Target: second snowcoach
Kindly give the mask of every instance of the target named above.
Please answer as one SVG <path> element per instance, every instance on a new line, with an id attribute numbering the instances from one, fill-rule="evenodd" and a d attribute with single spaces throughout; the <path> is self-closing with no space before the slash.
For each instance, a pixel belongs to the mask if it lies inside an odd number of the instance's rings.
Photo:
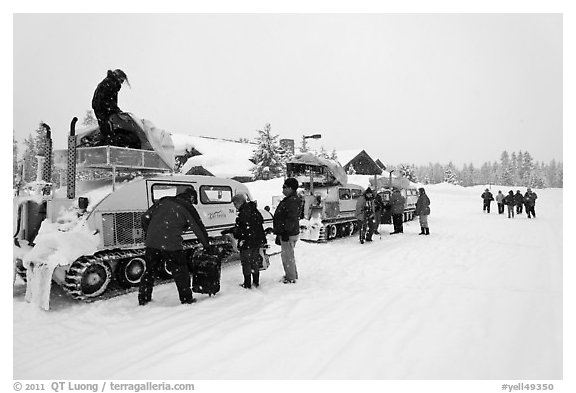
<path id="1" fill-rule="evenodd" d="M 364 191 L 363 187 L 353 184 L 348 184 L 346 173 L 340 164 L 334 161 L 318 157 L 310 153 L 303 153 L 295 156 L 287 162 L 287 176 L 296 178 L 301 186 L 300 196 L 303 200 L 302 215 L 300 223 L 300 239 L 317 242 L 323 242 L 340 237 L 351 236 L 358 228 L 357 220 L 355 216 L 355 211 L 357 199 Z"/>

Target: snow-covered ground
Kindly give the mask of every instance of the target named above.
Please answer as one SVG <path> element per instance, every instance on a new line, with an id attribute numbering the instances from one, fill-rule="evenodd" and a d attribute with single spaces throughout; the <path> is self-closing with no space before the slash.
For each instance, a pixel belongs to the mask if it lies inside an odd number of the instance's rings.
<path id="1" fill-rule="evenodd" d="M 223 267 L 221 292 L 214 297 L 197 294 L 197 304 L 180 306 L 173 282 L 156 287 L 151 305 L 139 308 L 135 293 L 91 304 L 79 303 L 66 298 L 58 288 L 53 289 L 50 312 L 24 301 L 25 284 L 18 279 L 13 289 L 13 379 L 104 379 L 187 380 L 370 379 L 402 380 L 429 379 L 451 380 L 460 379 L 547 380 L 563 378 L 562 255 L 563 194 L 561 189 L 538 190 L 537 218 L 529 220 L 524 214 L 512 219 L 498 214 L 495 203 L 491 214 L 483 214 L 480 196 L 484 187 L 465 188 L 445 184 L 426 187 L 431 200 L 430 236 L 419 236 L 418 221 L 405 224 L 405 234 L 390 236 L 391 225 L 381 225 L 382 236 L 361 246 L 355 236 L 323 244 L 298 243 L 295 251 L 300 279 L 294 286 L 279 283 L 283 272 L 279 254 L 271 258 L 271 267 L 261 275 L 261 287 L 250 291 L 239 287 L 241 272 L 238 262 Z M 247 184 L 260 205 L 270 204 L 272 195 L 281 195 L 279 180 Z M 367 177 L 348 180 L 367 186 Z M 507 192 L 509 188 L 493 186 L 491 192 Z"/>

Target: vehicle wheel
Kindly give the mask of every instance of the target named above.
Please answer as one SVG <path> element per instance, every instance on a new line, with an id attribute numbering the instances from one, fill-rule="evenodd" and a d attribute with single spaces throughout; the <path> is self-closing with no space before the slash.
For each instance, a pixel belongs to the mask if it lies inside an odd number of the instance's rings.
<path id="1" fill-rule="evenodd" d="M 341 235 L 342 237 L 346 237 L 350 236 L 353 230 L 353 226 L 352 223 L 343 223 L 341 227 Z"/>
<path id="2" fill-rule="evenodd" d="M 337 229 L 336 225 L 328 225 L 327 228 L 328 239 L 332 239 L 336 238 L 337 234 Z"/>
<path id="3" fill-rule="evenodd" d="M 125 288 L 133 287 L 139 285 L 140 282 L 146 270 L 146 261 L 141 257 L 134 258 L 121 261 L 118 265 L 116 275 L 117 280 L 120 285 Z"/>
<path id="4" fill-rule="evenodd" d="M 99 260 L 86 267 L 81 277 L 80 286 L 81 293 L 86 297 L 90 298 L 98 296 L 105 292 L 112 279 L 112 274 L 110 266 L 106 262 Z"/>

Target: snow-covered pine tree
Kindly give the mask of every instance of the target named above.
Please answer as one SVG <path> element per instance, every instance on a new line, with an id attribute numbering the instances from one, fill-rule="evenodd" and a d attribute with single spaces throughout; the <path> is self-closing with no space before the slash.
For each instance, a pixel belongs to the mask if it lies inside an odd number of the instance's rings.
<path id="1" fill-rule="evenodd" d="M 443 182 L 444 182 L 457 185 L 459 182 L 453 168 L 453 166 L 450 162 L 449 165 L 445 168 L 444 173 L 444 177 Z"/>
<path id="2" fill-rule="evenodd" d="M 324 146 L 321 146 L 321 148 L 319 152 L 317 154 L 318 157 L 321 157 L 326 159 L 330 159 L 330 156 L 326 149 L 325 150 Z"/>
<path id="3" fill-rule="evenodd" d="M 415 168 L 413 164 L 412 165 L 404 163 L 399 164 L 399 169 L 400 173 L 410 181 L 415 183 L 419 182 L 418 181 L 415 171 Z"/>
<path id="4" fill-rule="evenodd" d="M 92 110 L 86 110 L 85 116 L 82 122 L 82 125 L 85 126 L 89 126 L 94 125 L 98 123 L 96 119 Z"/>
<path id="5" fill-rule="evenodd" d="M 305 153 L 309 151 L 308 146 L 306 140 L 307 139 L 303 137 L 301 141 L 300 148 L 299 146 L 300 153 Z"/>
<path id="6" fill-rule="evenodd" d="M 522 183 L 523 186 L 530 187 L 530 183 L 534 181 L 533 180 L 535 176 L 533 172 L 534 170 L 534 166 L 533 159 L 529 152 L 525 151 L 522 164 L 523 172 L 523 178 L 521 179 Z"/>
<path id="7" fill-rule="evenodd" d="M 337 153 L 335 149 L 333 149 L 331 155 L 330 154 L 330 159 L 333 160 L 337 161 L 338 159 Z"/>
<path id="8" fill-rule="evenodd" d="M 252 170 L 253 176 L 255 180 L 261 180 L 267 178 L 274 178 L 282 176 L 284 172 L 284 167 L 285 165 L 284 158 L 285 153 L 279 144 L 279 135 L 272 135 L 271 130 L 271 126 L 268 122 L 262 130 L 257 130 L 258 134 L 257 141 L 258 146 L 252 157 L 252 161 L 256 163 Z"/>

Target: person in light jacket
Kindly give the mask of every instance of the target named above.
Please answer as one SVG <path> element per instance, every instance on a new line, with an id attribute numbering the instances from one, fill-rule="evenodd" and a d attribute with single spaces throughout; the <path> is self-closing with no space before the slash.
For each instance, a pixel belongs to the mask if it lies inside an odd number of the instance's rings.
<path id="1" fill-rule="evenodd" d="M 428 222 L 428 217 L 430 214 L 430 200 L 426 193 L 424 188 L 419 188 L 419 195 L 418 199 L 416 203 L 415 213 L 414 214 L 419 217 L 419 221 L 421 228 L 421 233 L 418 235 L 428 235 L 430 234 Z"/>
<path id="2" fill-rule="evenodd" d="M 499 190 L 497 196 L 496 195 L 496 200 L 498 207 L 498 212 L 499 214 L 503 214 L 504 212 L 504 200 L 505 196 L 503 195 L 501 190 Z"/>

